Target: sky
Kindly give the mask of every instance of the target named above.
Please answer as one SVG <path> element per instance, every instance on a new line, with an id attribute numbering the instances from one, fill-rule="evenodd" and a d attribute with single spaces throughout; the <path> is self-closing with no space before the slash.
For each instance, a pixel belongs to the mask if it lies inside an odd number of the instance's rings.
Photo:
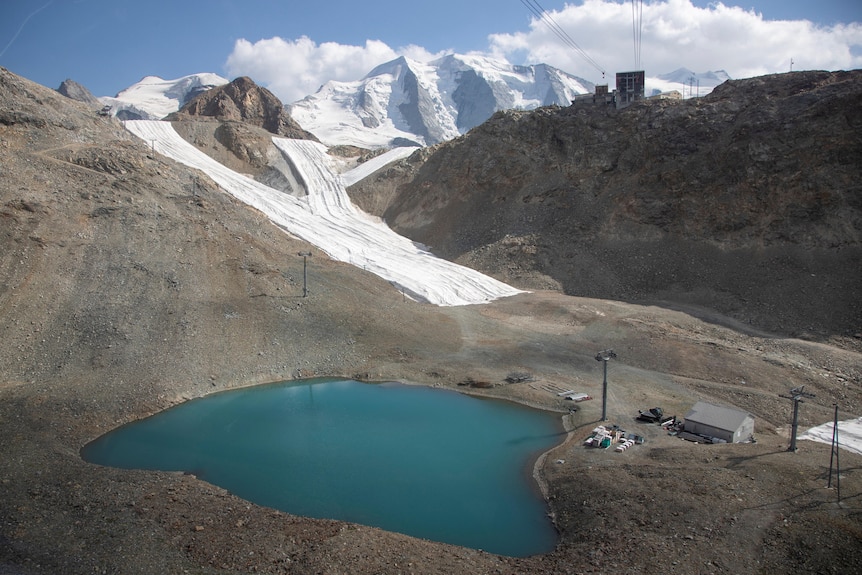
<path id="1" fill-rule="evenodd" d="M 271 90 L 286 104 L 315 92 L 326 80 L 358 81 L 375 66 L 403 55 L 423 62 L 450 53 L 478 53 L 520 64 L 546 63 L 594 83 L 612 83 L 615 72 L 635 69 L 636 58 L 632 3 L 627 0 L 528 1 L 524 0 L 437 0 L 430 2 L 332 0 L 328 1 L 253 0 L 0 0 L 0 67 L 54 89 L 67 77 L 87 87 L 95 96 L 112 96 L 148 75 L 171 79 L 208 71 L 230 79 L 245 75 Z M 642 5 L 639 60 L 648 77 L 668 73 L 683 67 L 698 73 L 724 69 L 733 79 L 808 69 L 862 69 L 862 1 L 852 0 L 728 0 L 724 3 L 705 0 L 645 0 Z M 563 40 L 528 8 L 529 4 L 544 10 L 569 40 Z"/>

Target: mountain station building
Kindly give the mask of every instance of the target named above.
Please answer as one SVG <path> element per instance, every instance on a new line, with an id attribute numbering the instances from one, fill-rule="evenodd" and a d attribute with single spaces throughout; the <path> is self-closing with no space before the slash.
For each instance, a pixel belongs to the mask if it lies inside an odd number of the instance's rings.
<path id="1" fill-rule="evenodd" d="M 748 441 L 754 434 L 754 417 L 749 413 L 736 409 L 715 405 L 699 400 L 686 415 L 684 421 L 684 431 L 688 434 L 716 439 L 720 442 L 735 443 Z"/>

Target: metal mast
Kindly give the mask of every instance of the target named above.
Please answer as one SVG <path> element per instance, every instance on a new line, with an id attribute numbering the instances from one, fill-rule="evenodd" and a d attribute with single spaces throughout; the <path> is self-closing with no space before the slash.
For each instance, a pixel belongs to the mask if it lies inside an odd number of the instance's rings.
<path id="1" fill-rule="evenodd" d="M 830 461 L 830 467 L 827 487 L 831 488 L 832 484 L 833 468 L 833 462 L 835 467 L 836 487 L 838 501 L 840 502 L 840 476 L 838 432 L 838 405 L 834 404 L 834 415 L 833 432 Z"/>
<path id="2" fill-rule="evenodd" d="M 601 420 L 606 422 L 607 418 L 606 407 L 607 409 L 607 365 L 609 360 L 617 357 L 616 353 L 612 349 L 608 349 L 599 352 L 595 357 L 596 361 L 603 361 L 603 380 L 602 403 L 602 415 Z"/>
<path id="3" fill-rule="evenodd" d="M 791 435 L 791 442 L 788 451 L 795 452 L 797 451 L 796 441 L 798 426 L 798 404 L 803 402 L 803 398 L 812 398 L 816 395 L 804 391 L 804 385 L 790 390 L 790 396 L 778 395 L 781 397 L 792 400 L 794 404 L 793 413 L 793 417 Z"/>

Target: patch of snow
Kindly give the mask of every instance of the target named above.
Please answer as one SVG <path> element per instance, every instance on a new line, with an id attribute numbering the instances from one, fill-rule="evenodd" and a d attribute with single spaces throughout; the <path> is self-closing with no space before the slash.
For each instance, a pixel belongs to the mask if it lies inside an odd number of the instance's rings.
<path id="1" fill-rule="evenodd" d="M 293 165 L 307 193 L 304 197 L 298 198 L 269 187 L 229 169 L 200 151 L 180 137 L 168 122 L 154 121 L 127 121 L 126 128 L 153 147 L 155 151 L 193 168 L 203 171 L 230 194 L 264 213 L 275 223 L 291 234 L 316 246 L 334 259 L 355 265 L 384 278 L 413 299 L 443 306 L 478 304 L 520 293 L 517 289 L 474 270 L 436 257 L 422 246 L 394 232 L 383 223 L 352 206 L 340 178 L 330 168 L 331 162 L 323 145 L 311 141 L 273 138 L 275 145 Z"/>
<path id="2" fill-rule="evenodd" d="M 420 145 L 424 145 L 425 141 L 415 135 L 396 126 L 395 122 L 388 114 L 388 103 L 390 99 L 391 85 L 386 82 L 340 82 L 332 81 L 326 83 L 316 95 L 308 97 L 288 107 L 291 117 L 304 129 L 312 133 L 322 142 L 328 145 L 352 145 L 367 149 L 376 149 L 390 147 L 393 141 L 399 138 L 416 141 Z"/>
<path id="3" fill-rule="evenodd" d="M 112 106 L 112 112 L 115 116 L 120 110 L 126 110 L 145 119 L 160 119 L 179 110 L 191 96 L 210 88 L 227 84 L 228 80 L 212 73 L 201 73 L 170 80 L 165 80 L 156 76 L 147 76 L 137 83 L 122 91 L 115 97 L 102 97 L 98 99 L 102 104 Z"/>
<path id="4" fill-rule="evenodd" d="M 862 455 L 862 417 L 853 420 L 839 421 L 837 437 L 839 446 L 854 453 Z M 834 422 L 832 421 L 807 430 L 797 438 L 829 444 L 833 443 L 832 442 L 834 427 Z"/>
<path id="5" fill-rule="evenodd" d="M 367 177 L 376 171 L 395 161 L 408 157 L 414 152 L 421 148 L 417 147 L 399 147 L 388 151 L 362 163 L 350 170 L 340 175 L 344 186 L 348 187 L 358 182 Z"/>

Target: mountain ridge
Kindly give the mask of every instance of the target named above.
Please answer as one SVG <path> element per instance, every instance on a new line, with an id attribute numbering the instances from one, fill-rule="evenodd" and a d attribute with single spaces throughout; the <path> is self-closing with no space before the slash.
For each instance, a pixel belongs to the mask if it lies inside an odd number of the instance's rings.
<path id="1" fill-rule="evenodd" d="M 239 77 L 226 84 L 195 92 L 186 90 L 182 92 L 182 96 L 186 101 L 178 111 L 168 115 L 165 119 L 169 121 L 206 117 L 224 121 L 243 122 L 263 129 L 275 135 L 289 138 L 317 140 L 313 135 L 302 129 L 288 113 L 278 98 L 268 89 L 258 86 L 250 77 Z"/>
<path id="2" fill-rule="evenodd" d="M 136 83 L 121 91 L 113 97 L 102 97 L 98 98 L 103 105 L 111 107 L 111 114 L 121 120 L 162 119 L 169 114 L 177 111 L 188 101 L 198 94 L 228 83 L 227 79 L 212 73 L 197 73 L 170 80 L 166 80 L 156 76 L 146 76 Z"/>
<path id="3" fill-rule="evenodd" d="M 328 82 L 317 92 L 287 106 L 297 121 L 327 144 L 351 144 L 363 147 L 387 147 L 396 138 L 411 140 L 423 145 L 433 144 L 457 137 L 484 121 L 495 111 L 512 107 L 530 109 L 545 105 L 568 105 L 573 96 L 592 90 L 592 83 L 546 65 L 518 66 L 486 57 L 451 54 L 427 63 L 421 63 L 402 56 L 377 66 L 361 80 L 352 82 Z"/>
<path id="4" fill-rule="evenodd" d="M 811 337 L 854 337 L 862 325 L 862 285 L 845 270 L 862 268 L 862 211 L 859 167 L 862 163 L 861 110 L 854 103 L 862 92 L 862 71 L 844 72 L 802 72 L 724 82 L 707 97 L 685 100 L 646 100 L 621 111 L 588 102 L 561 108 L 500 112 L 464 136 L 431 148 L 349 189 L 357 205 L 385 219 L 394 230 L 431 247 L 436 254 L 478 268 L 523 289 L 561 289 L 568 294 L 641 302 L 674 301 L 720 312 L 767 331 Z"/>
<path id="5" fill-rule="evenodd" d="M 488 119 L 494 112 L 507 109 L 530 109 L 550 105 L 567 106 L 574 96 L 592 92 L 595 87 L 593 83 L 545 64 L 517 65 L 484 56 L 449 54 L 425 64 L 402 56 L 376 66 L 359 81 L 328 81 L 315 92 L 296 102 L 284 103 L 290 115 L 303 128 L 328 145 L 351 145 L 367 149 L 422 145 L 431 145 L 458 137 Z M 161 119 L 176 112 L 199 93 L 230 83 L 225 78 L 211 73 L 198 73 L 171 80 L 148 76 L 112 97 L 99 97 L 101 104 L 111 107 L 111 113 L 120 119 Z M 652 94 L 686 87 L 694 77 L 699 81 L 699 96 L 706 93 L 729 76 L 722 71 L 696 74 L 685 68 L 647 80 L 647 91 Z"/>

